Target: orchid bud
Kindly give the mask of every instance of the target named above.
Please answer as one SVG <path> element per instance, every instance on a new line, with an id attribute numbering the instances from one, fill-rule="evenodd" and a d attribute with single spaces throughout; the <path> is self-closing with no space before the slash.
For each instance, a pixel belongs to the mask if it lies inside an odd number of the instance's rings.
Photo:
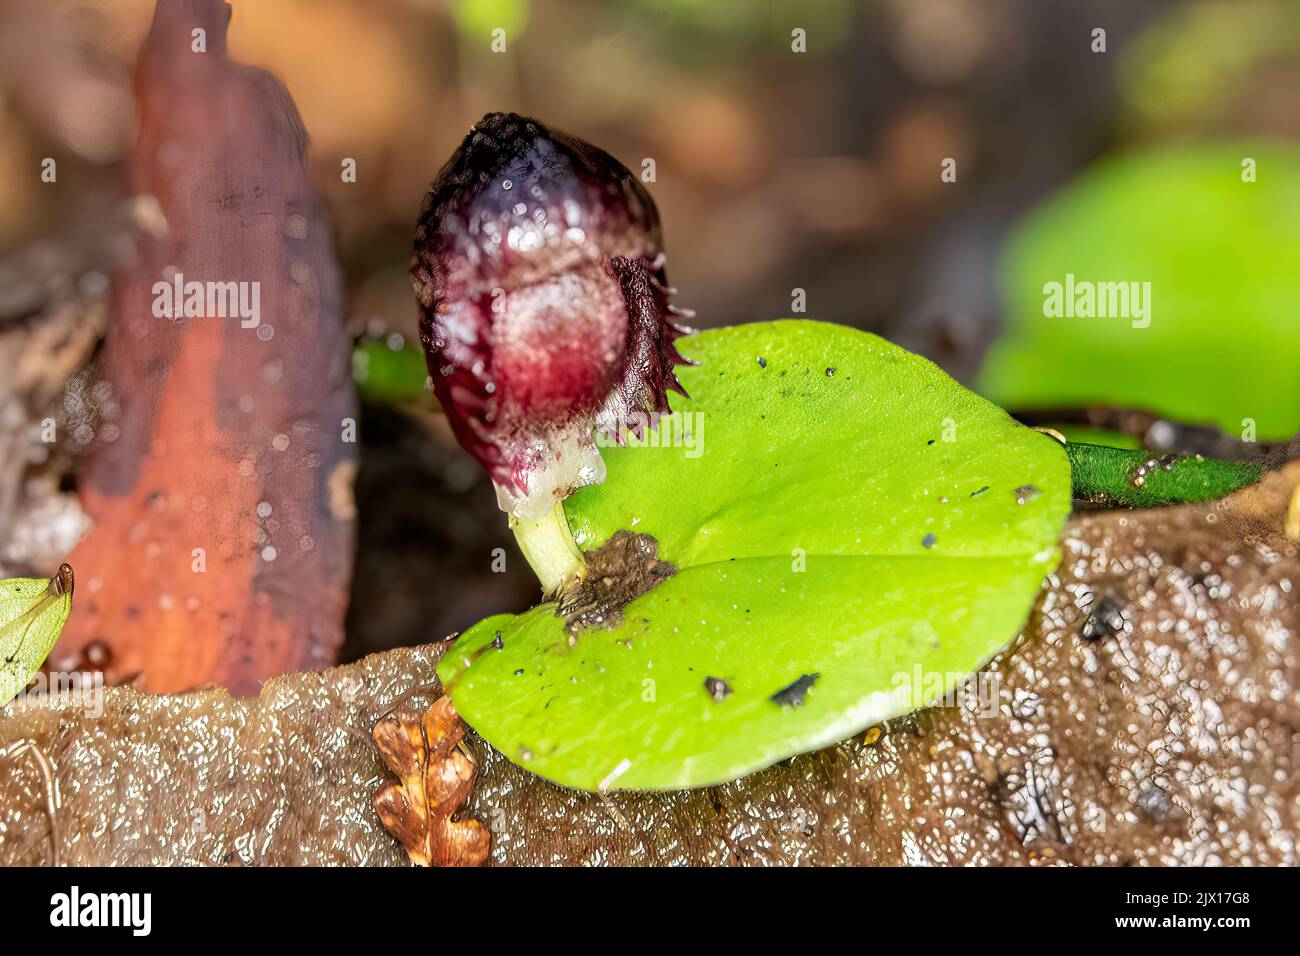
<path id="1" fill-rule="evenodd" d="M 502 509 L 519 518 L 538 518 L 578 487 L 603 481 L 605 469 L 593 437 L 596 430 L 620 442 L 668 410 L 667 389 L 684 394 L 673 370 L 684 361 L 673 341 L 688 331 L 674 323 L 665 272 L 658 212 L 651 197 L 628 169 L 603 150 L 522 116 L 494 112 L 477 123 L 433 183 L 418 224 L 411 275 L 421 311 L 420 332 L 433 388 L 460 443 L 491 473 Z"/>

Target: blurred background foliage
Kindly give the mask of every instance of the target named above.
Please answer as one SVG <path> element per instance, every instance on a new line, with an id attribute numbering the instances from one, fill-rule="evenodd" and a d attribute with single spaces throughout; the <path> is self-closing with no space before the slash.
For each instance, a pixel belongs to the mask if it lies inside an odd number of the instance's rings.
<path id="1" fill-rule="evenodd" d="M 1134 0 L 355 0 L 236 0 L 229 36 L 234 57 L 275 71 L 292 92 L 312 137 L 314 170 L 337 223 L 354 327 L 359 333 L 374 320 L 410 338 L 415 320 L 405 273 L 412 224 L 428 182 L 476 118 L 488 110 L 520 110 L 604 145 L 634 168 L 646 157 L 656 160 L 654 193 L 665 216 L 671 276 L 704 327 L 788 314 L 794 288 L 807 290 L 808 315 L 872 328 L 937 358 L 959 376 L 970 377 L 996 323 L 996 255 L 1011 223 L 1056 187 L 1109 151 L 1233 135 L 1300 136 L 1300 3 L 1250 0 L 1175 3 Z M 122 167 L 132 134 L 130 67 L 152 10 L 151 0 L 7 0 L 0 19 L 0 251 L 55 232 L 86 232 L 122 198 Z M 63 188 L 32 189 L 29 173 L 46 155 L 58 159 Z M 338 171 L 345 156 L 357 160 L 358 182 L 342 183 Z M 940 182 L 939 162 L 957 158 L 957 183 Z M 807 31 L 807 54 L 791 53 L 791 29 Z M 1107 52 L 1092 53 L 1092 29 L 1106 28 Z M 492 30 L 506 30 L 507 53 L 491 52 Z"/>
<path id="2" fill-rule="evenodd" d="M 1206 358 L 1195 385 L 1163 357 L 1147 391 L 1104 388 L 1134 375 L 1132 362 L 1105 366 L 1106 349 L 1123 349 L 1154 329 L 1130 330 L 1123 340 L 1093 339 L 1097 320 L 1034 339 L 1049 361 L 1013 372 L 995 362 L 978 379 L 989 392 L 1012 401 L 1082 400 L 1082 392 L 1046 388 L 1072 368 L 1099 385 L 1089 400 L 1157 401 L 1156 389 L 1199 390 L 1201 400 L 1156 409 L 1232 425 L 1267 388 L 1237 389 L 1237 376 L 1281 376 L 1294 356 L 1297 292 L 1277 262 L 1267 291 L 1235 278 L 1231 263 L 1183 257 L 1200 208 L 1150 186 L 1080 187 L 1036 217 L 1024 218 L 1105 157 L 1153 149 L 1176 155 L 1204 142 L 1300 138 L 1300 4 L 1290 0 L 536 0 L 234 0 L 229 44 L 235 59 L 271 70 L 286 83 L 312 136 L 312 172 L 335 220 L 351 329 L 366 344 L 354 367 L 368 397 L 358 498 L 362 516 L 358 582 L 424 591 L 371 630 L 358 621 L 354 653 L 390 642 L 411 643 L 533 599 L 528 573 L 483 574 L 492 547 L 510 547 L 483 481 L 409 382 L 420 366 L 400 350 L 415 341 L 416 317 L 406 273 L 414 221 L 429 182 L 478 116 L 495 109 L 524 112 L 604 146 L 634 169 L 653 158 L 672 280 L 701 328 L 789 315 L 794 290 L 805 290 L 809 317 L 867 328 L 924 354 L 971 383 L 1006 314 L 1022 336 L 1038 272 L 1000 264 L 1003 252 L 1050 242 L 1052 270 L 1080 261 L 1125 273 L 1095 279 L 1159 279 L 1153 323 L 1176 323 L 1175 303 L 1215 297 L 1179 348 Z M 124 166 L 133 131 L 131 67 L 151 14 L 152 0 L 8 0 L 0 6 L 0 263 L 48 238 L 72 244 L 106 275 L 115 268 L 127 201 Z M 1220 248 L 1280 258 L 1276 219 L 1233 219 Z M 1278 317 L 1267 357 L 1242 344 L 1258 311 Z M 1107 209 L 1125 223 L 1161 216 L 1160 229 L 1140 237 L 1115 235 Z M 393 400 L 421 407 L 427 419 L 415 434 Z M 58 160 L 58 185 L 37 184 L 42 158 Z M 957 182 L 941 182 L 940 163 L 957 159 Z M 794 28 L 806 30 L 807 53 L 790 50 Z M 357 182 L 341 181 L 340 163 L 356 160 Z M 1278 433 L 1288 428 L 1283 409 L 1266 413 Z M 506 53 L 491 51 L 495 29 L 505 30 Z M 1106 52 L 1093 52 L 1095 28 L 1106 30 Z M 1096 195 L 1097 209 L 1076 210 L 1080 195 Z M 1235 334 L 1232 363 L 1215 363 Z M 1197 190 L 1194 176 L 1166 187 Z M 1027 238 L 1009 241 L 1023 219 Z"/>
<path id="3" fill-rule="evenodd" d="M 1234 437 L 1246 432 L 1264 442 L 1288 439 L 1300 425 L 1300 150 L 1258 141 L 1237 140 L 1224 145 L 1165 148 L 1098 163 L 1019 224 L 1004 253 L 1004 333 L 990 350 L 977 385 L 992 397 L 1012 409 L 1063 408 L 1109 405 L 1148 410 L 1183 422 L 1212 424 Z M 1044 316 L 1044 285 L 1064 282 L 1069 274 L 1082 281 L 1133 284 L 1149 282 L 1149 299 L 1134 318 Z"/>

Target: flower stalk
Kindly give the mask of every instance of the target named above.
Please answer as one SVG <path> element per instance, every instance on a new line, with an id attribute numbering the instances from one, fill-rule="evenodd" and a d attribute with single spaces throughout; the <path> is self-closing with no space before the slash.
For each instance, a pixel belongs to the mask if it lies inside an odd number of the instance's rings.
<path id="1" fill-rule="evenodd" d="M 561 503 L 557 502 L 550 511 L 539 518 L 521 518 L 511 514 L 509 523 L 522 552 L 539 579 L 545 596 L 549 598 L 557 596 L 581 578 L 586 569 L 585 560 L 572 535 Z"/>

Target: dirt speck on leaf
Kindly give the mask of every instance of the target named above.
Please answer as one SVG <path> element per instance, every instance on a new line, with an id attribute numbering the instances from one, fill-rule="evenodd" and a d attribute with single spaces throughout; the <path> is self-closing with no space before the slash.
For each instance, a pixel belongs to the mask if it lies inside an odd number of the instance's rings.
<path id="1" fill-rule="evenodd" d="M 1015 501 L 1019 506 L 1038 497 L 1040 493 L 1039 489 L 1033 484 L 1026 484 L 1016 488 L 1014 492 Z"/>
<path id="2" fill-rule="evenodd" d="M 713 700 L 720 702 L 730 695 L 733 691 L 729 683 L 725 679 L 714 677 L 706 677 L 704 684 L 705 688 Z"/>
<path id="3" fill-rule="evenodd" d="M 783 707 L 798 707 L 802 705 L 808 691 L 820 677 L 820 672 L 802 675 L 792 683 L 771 696 L 771 700 Z"/>
<path id="4" fill-rule="evenodd" d="M 623 608 L 678 572 L 674 565 L 658 558 L 658 541 L 652 535 L 619 530 L 603 546 L 586 552 L 587 570 L 582 579 L 558 604 L 557 613 L 565 617 L 570 643 L 574 643 L 581 632 L 587 628 L 614 629 L 623 622 Z"/>

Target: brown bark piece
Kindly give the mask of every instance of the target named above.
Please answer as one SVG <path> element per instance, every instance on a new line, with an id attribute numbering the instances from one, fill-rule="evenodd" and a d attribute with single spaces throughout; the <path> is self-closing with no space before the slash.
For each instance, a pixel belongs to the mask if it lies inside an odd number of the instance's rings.
<path id="1" fill-rule="evenodd" d="M 80 489 L 95 528 L 69 558 L 85 589 L 49 666 L 59 670 L 83 667 L 87 644 L 108 652 L 107 678 L 112 683 L 138 675 L 137 686 L 164 693 L 216 682 L 247 695 L 276 674 L 329 666 L 341 644 L 352 549 L 351 481 L 356 457 L 345 431 L 356 414 L 329 223 L 308 182 L 305 133 L 286 90 L 269 74 L 232 63 L 226 56 L 227 5 L 216 0 L 160 0 L 137 69 L 138 136 L 131 170 L 142 228 L 132 264 L 113 278 L 103 373 L 121 402 L 120 435 L 96 453 Z M 155 315 L 156 285 L 177 273 L 187 282 L 257 284 L 261 306 L 257 328 L 214 314 L 176 318 Z M 196 52 L 194 30 L 202 30 L 207 51 Z"/>

